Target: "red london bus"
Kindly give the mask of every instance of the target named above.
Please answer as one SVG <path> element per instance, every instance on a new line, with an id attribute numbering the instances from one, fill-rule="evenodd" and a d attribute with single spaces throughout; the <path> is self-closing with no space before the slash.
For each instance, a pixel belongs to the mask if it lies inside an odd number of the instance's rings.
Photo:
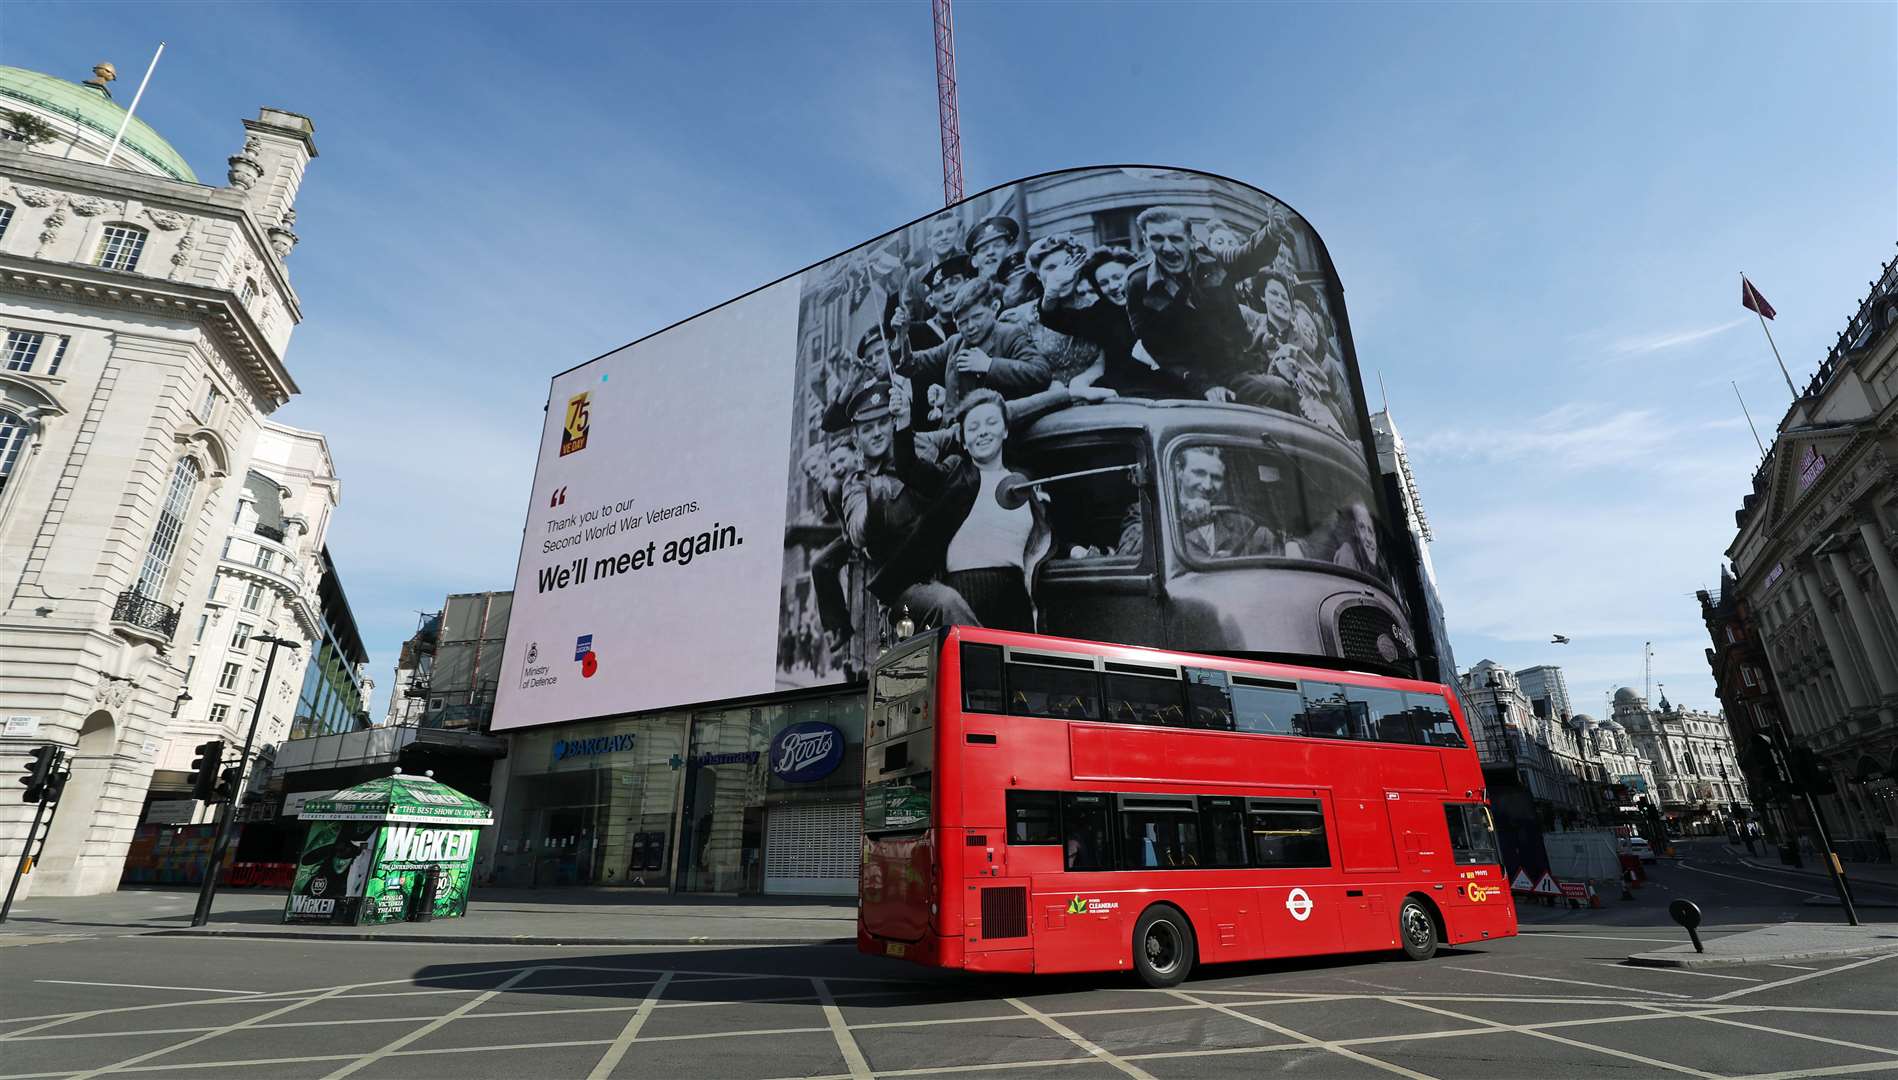
<path id="1" fill-rule="evenodd" d="M 1420 681 L 962 627 L 933 630 L 886 652 L 873 671 L 866 738 L 858 950 L 942 967 L 1017 973 L 1134 970 L 1153 987 L 1176 986 L 1196 964 L 1391 949 L 1427 960 L 1439 946 L 1515 935 L 1516 921 L 1487 808 L 1480 767 L 1454 694 Z"/>

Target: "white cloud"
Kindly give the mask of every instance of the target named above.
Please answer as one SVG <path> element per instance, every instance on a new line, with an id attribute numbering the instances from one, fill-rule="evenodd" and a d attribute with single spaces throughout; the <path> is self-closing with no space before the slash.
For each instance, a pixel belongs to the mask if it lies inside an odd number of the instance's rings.
<path id="1" fill-rule="evenodd" d="M 1677 348 L 1710 338 L 1738 326 L 1748 320 L 1744 316 L 1716 325 L 1686 330 L 1653 332 L 1625 337 L 1611 343 L 1610 350 L 1618 356 L 1642 355 Z"/>
<path id="2" fill-rule="evenodd" d="M 1572 402 L 1532 418 L 1523 419 L 1506 409 L 1498 409 L 1496 423 L 1469 425 L 1423 433 L 1406 439 L 1411 452 L 1421 460 L 1436 458 L 1497 462 L 1531 460 L 1568 469 L 1589 469 L 1643 460 L 1678 434 L 1654 409 L 1612 409 Z"/>

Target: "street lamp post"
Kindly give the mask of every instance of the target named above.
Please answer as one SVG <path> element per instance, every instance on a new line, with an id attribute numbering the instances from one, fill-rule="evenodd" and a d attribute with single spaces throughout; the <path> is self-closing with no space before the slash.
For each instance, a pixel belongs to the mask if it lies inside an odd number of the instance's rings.
<path id="1" fill-rule="evenodd" d="M 253 742 L 269 688 L 275 659 L 279 648 L 299 649 L 297 642 L 266 634 L 250 639 L 268 642 L 270 647 L 265 670 L 249 722 L 238 765 L 238 776 L 229 793 L 205 874 L 192 925 L 203 926 L 208 923 L 217 884 L 217 878 L 229 843 L 238 804 L 247 785 L 247 775 Z"/>

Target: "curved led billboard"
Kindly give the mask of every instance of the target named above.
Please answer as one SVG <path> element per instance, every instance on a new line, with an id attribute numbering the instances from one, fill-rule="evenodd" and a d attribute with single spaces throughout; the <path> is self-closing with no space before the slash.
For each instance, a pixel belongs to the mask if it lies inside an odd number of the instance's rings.
<path id="1" fill-rule="evenodd" d="M 1054 172 L 994 188 L 553 378 L 493 726 L 507 728 L 857 681 L 899 624 L 967 623 L 1196 651 L 1324 657 L 1400 671 L 1416 652 L 1393 561 L 1360 379 L 1336 274 L 1317 233 L 1286 206 L 1251 186 L 1189 170 L 1115 166 Z"/>

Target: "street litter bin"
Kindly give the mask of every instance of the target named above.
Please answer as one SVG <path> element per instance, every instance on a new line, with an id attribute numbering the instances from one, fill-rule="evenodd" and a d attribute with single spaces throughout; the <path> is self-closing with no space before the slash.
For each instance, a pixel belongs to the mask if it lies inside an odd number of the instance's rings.
<path id="1" fill-rule="evenodd" d="M 408 922 L 429 922 L 434 920 L 436 901 L 442 878 L 441 867 L 437 865 L 430 865 L 411 896 Z"/>
<path id="2" fill-rule="evenodd" d="M 1802 860 L 1796 842 L 1779 845 L 1779 852 L 1780 858 L 1783 864 L 1796 867 L 1802 866 Z"/>

